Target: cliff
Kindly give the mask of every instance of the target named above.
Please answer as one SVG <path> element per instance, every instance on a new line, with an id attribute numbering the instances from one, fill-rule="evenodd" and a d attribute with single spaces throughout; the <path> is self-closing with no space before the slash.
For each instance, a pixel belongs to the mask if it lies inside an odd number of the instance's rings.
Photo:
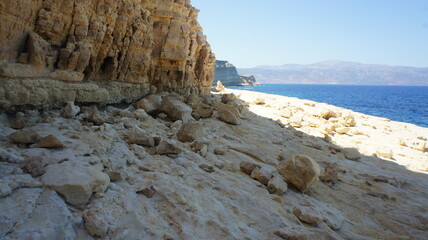
<path id="1" fill-rule="evenodd" d="M 16 105 L 37 105 L 58 104 L 68 101 L 100 103 L 112 103 L 124 100 L 130 101 L 146 95 L 151 91 L 173 91 L 186 94 L 193 93 L 208 94 L 213 79 L 215 58 L 197 21 L 198 10 L 192 7 L 189 0 L 127 0 L 109 1 L 90 0 L 86 1 L 70 0 L 49 1 L 31 0 L 4 0 L 0 5 L 0 103 L 0 107 L 4 109 Z"/>
<path id="2" fill-rule="evenodd" d="M 213 84 L 216 84 L 217 81 L 221 81 L 224 86 L 251 86 L 256 85 L 256 80 L 254 76 L 250 75 L 242 75 L 244 76 L 239 75 L 235 66 L 227 61 L 216 60 L 215 69 L 214 80 Z"/>

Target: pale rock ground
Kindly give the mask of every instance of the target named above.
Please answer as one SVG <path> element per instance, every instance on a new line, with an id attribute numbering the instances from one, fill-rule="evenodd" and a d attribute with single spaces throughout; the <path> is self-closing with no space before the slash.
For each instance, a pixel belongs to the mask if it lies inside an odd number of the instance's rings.
<path id="1" fill-rule="evenodd" d="M 413 125 L 365 115 L 329 105 L 293 98 L 243 91 L 227 89 L 220 93 L 215 93 L 202 108 L 208 111 L 214 106 L 222 112 L 234 105 L 243 110 L 239 113 L 229 113 L 235 125 L 228 124 L 218 119 L 216 110 L 213 117 L 198 120 L 203 129 L 191 136 L 198 139 L 192 142 L 180 142 L 177 135 L 184 123 L 180 120 L 173 122 L 168 119 L 168 113 L 149 116 L 140 109 L 107 107 L 99 111 L 92 112 L 86 107 L 80 106 L 82 111 L 76 115 L 77 108 L 42 112 L 30 111 L 13 116 L 2 113 L 0 119 L 0 239 L 271 239 L 428 239 L 428 154 L 421 146 L 427 141 L 428 129 Z M 305 154 L 321 166 L 321 180 L 316 182 L 303 194 L 289 183 L 287 188 L 277 168 L 279 163 L 293 154 Z M 51 134 L 64 144 L 65 148 L 41 148 L 23 143 L 18 144 L 11 141 L 9 135 L 17 131 L 10 126 L 34 130 L 40 137 L 28 138 L 32 141 Z M 220 101 L 223 93 L 234 93 L 239 99 L 225 97 L 228 106 L 212 103 L 212 99 Z M 251 167 L 251 176 L 241 170 L 241 166 Z M 263 183 L 271 177 L 269 190 Z"/>

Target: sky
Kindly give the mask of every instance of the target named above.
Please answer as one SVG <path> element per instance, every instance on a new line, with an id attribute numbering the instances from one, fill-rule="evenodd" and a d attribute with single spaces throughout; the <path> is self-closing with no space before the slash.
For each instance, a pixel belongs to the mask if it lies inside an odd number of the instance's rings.
<path id="1" fill-rule="evenodd" d="M 253 67 L 263 65 L 309 64 L 327 60 L 339 60 L 352 61 L 370 64 L 382 64 L 398 66 L 428 67 L 428 0 L 192 0 L 192 5 L 200 10 L 199 21 L 218 60 L 227 60 L 238 67 Z"/>

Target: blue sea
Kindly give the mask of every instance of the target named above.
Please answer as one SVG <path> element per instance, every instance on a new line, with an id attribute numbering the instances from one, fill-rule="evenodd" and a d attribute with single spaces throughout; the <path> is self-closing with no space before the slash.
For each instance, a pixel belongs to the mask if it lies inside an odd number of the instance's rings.
<path id="1" fill-rule="evenodd" d="M 286 96 L 326 103 L 370 115 L 387 118 L 396 121 L 411 123 L 424 127 L 428 127 L 428 86 L 380 86 L 358 85 L 318 85 L 296 84 L 266 84 L 261 86 L 247 87 L 229 87 L 233 89 L 239 89 Z"/>

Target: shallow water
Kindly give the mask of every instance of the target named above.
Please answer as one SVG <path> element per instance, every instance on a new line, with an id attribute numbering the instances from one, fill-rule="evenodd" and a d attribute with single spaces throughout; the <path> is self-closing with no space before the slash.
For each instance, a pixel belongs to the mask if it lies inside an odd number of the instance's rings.
<path id="1" fill-rule="evenodd" d="M 235 89 L 247 90 L 265 93 L 274 94 L 311 100 L 318 102 L 322 102 L 370 115 L 387 118 L 396 121 L 411 123 L 424 127 L 428 127 L 428 86 L 380 86 L 358 85 L 317 85 L 295 84 L 266 84 L 261 86 L 247 87 L 229 87 Z"/>

